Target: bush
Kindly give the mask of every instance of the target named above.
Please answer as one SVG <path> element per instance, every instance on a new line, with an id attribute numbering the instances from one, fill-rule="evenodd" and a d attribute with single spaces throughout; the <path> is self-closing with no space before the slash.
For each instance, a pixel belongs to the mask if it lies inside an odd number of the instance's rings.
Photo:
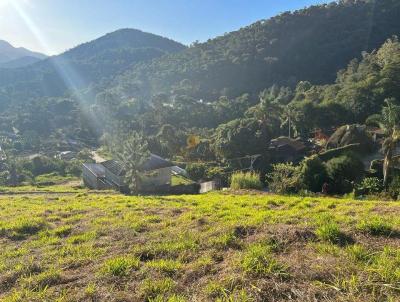
<path id="1" fill-rule="evenodd" d="M 304 189 L 314 192 L 320 192 L 322 188 L 323 184 L 329 180 L 327 170 L 325 165 L 322 161 L 318 156 L 314 156 L 305 159 L 301 165 L 301 179 Z"/>
<path id="2" fill-rule="evenodd" d="M 225 172 L 227 172 L 226 169 L 225 169 L 221 167 L 211 167 L 207 169 L 205 175 L 207 180 L 219 180 L 225 186 L 229 184 L 228 174 Z"/>
<path id="3" fill-rule="evenodd" d="M 339 157 L 329 160 L 326 165 L 328 174 L 331 181 L 332 186 L 332 191 L 336 193 L 343 194 L 351 192 L 353 188 L 352 182 L 356 182 L 362 179 L 364 172 L 364 165 L 359 159 L 354 156 L 348 155 L 344 155 Z"/>
<path id="4" fill-rule="evenodd" d="M 191 163 L 193 164 L 189 164 L 186 166 L 186 170 L 188 174 L 189 178 L 190 178 L 195 181 L 199 181 L 206 178 L 207 165 L 200 163 Z"/>
<path id="5" fill-rule="evenodd" d="M 258 174 L 250 172 L 236 172 L 238 173 L 234 173 L 231 177 L 231 186 L 229 186 L 233 189 L 257 189 L 259 190 L 263 188 L 263 185 Z"/>
<path id="6" fill-rule="evenodd" d="M 291 163 L 281 163 L 273 165 L 273 171 L 266 175 L 267 182 L 271 191 L 279 194 L 286 194 L 295 193 L 299 191 L 301 187 L 301 174 L 299 168 L 295 166 Z"/>
<path id="7" fill-rule="evenodd" d="M 399 199 L 400 195 L 400 176 L 395 176 L 389 185 L 388 191 L 390 195 L 393 199 Z"/>
<path id="8" fill-rule="evenodd" d="M 383 189 L 383 181 L 376 177 L 366 177 L 368 178 L 364 178 L 362 182 L 357 186 L 357 193 L 363 195 L 380 193 Z"/>

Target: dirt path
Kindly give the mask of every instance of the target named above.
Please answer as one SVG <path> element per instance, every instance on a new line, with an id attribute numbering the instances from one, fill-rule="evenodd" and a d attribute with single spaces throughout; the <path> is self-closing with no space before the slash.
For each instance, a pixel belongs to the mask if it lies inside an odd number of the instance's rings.
<path id="1" fill-rule="evenodd" d="M 95 151 L 92 151 L 91 153 L 93 157 L 92 156 L 93 160 L 95 160 L 96 163 L 100 163 L 106 161 L 106 159 L 105 159 L 101 156 Z"/>

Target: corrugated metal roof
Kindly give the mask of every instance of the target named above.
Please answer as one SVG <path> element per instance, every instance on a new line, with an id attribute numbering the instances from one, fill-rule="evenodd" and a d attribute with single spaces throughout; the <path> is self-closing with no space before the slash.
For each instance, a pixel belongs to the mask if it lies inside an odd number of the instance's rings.
<path id="1" fill-rule="evenodd" d="M 171 162 L 157 155 L 153 154 L 151 154 L 150 157 L 151 158 L 142 165 L 141 170 L 145 171 L 149 171 L 175 166 Z"/>
<path id="2" fill-rule="evenodd" d="M 303 142 L 299 141 L 300 140 L 291 139 L 287 137 L 281 137 L 271 140 L 270 145 L 270 147 L 276 148 L 280 148 L 286 146 L 288 146 L 298 151 L 304 150 L 306 147 Z"/>
<path id="3" fill-rule="evenodd" d="M 109 161 L 102 162 L 101 165 L 103 165 L 105 168 L 106 169 L 112 173 L 118 176 L 120 176 L 124 174 L 124 167 L 118 162 L 114 160 L 107 160 Z"/>
<path id="4" fill-rule="evenodd" d="M 154 154 L 150 154 L 150 158 L 140 167 L 140 170 L 145 171 L 151 171 L 163 168 L 165 168 L 174 166 L 174 164 L 167 160 L 159 156 Z M 118 176 L 121 176 L 125 173 L 123 165 L 117 161 L 113 160 L 109 160 L 102 163 L 100 164 L 102 165 L 108 170 L 112 173 Z"/>
<path id="5" fill-rule="evenodd" d="M 101 178 L 105 177 L 105 167 L 101 164 L 90 163 L 86 163 L 82 165 L 96 176 Z"/>

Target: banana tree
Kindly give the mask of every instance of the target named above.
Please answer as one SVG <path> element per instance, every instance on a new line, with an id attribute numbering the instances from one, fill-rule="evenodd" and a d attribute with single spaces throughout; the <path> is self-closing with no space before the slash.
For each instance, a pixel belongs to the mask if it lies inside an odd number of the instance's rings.
<path id="1" fill-rule="evenodd" d="M 386 106 L 382 109 L 382 117 L 380 125 L 384 131 L 386 137 L 382 145 L 382 149 L 384 154 L 383 172 L 384 180 L 384 186 L 387 187 L 389 182 L 394 161 L 393 158 L 395 154 L 395 151 L 400 141 L 400 106 L 395 104 L 395 99 L 385 99 Z"/>

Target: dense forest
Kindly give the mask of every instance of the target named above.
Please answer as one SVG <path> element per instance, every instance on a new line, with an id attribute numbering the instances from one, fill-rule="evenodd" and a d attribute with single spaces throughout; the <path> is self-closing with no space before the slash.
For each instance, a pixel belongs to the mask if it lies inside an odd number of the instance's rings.
<path id="1" fill-rule="evenodd" d="M 371 129 L 382 129 L 387 111 L 396 112 L 400 103 L 400 43 L 397 36 L 400 32 L 400 2 L 393 0 L 346 0 L 285 13 L 268 20 L 264 20 L 218 38 L 186 47 L 170 40 L 135 30 L 121 30 L 71 50 L 63 54 L 25 68 L 0 72 L 0 103 L 3 113 L 0 117 L 0 128 L 4 135 L 2 146 L 12 154 L 58 151 L 65 150 L 65 141 L 72 140 L 79 142 L 82 148 L 101 148 L 113 155 L 133 133 L 143 136 L 150 151 L 183 164 L 195 179 L 228 178 L 230 171 L 250 167 L 252 154 L 258 156 L 252 167 L 261 173 L 263 181 L 273 177 L 276 183 L 282 175 L 293 181 L 285 191 L 305 189 L 319 192 L 323 183 L 331 183 L 333 191 L 342 193 L 344 187 L 362 181 L 365 172 L 353 153 L 320 156 L 311 160 L 294 159 L 295 165 L 277 166 L 280 162 L 289 160 L 277 156 L 272 147 L 274 139 L 284 136 L 301 141 L 308 146 L 318 133 L 327 138 L 343 125 L 365 125 Z M 338 184 L 331 181 L 347 169 L 360 169 L 359 174 L 346 180 L 346 184 Z M 347 146 L 337 143 L 330 146 L 318 143 L 305 156 Z M 377 139 L 361 152 L 373 153 L 379 149 Z M 396 130 L 399 120 L 395 115 L 385 129 Z M 324 171 L 315 176 L 310 170 Z M 376 177 L 380 176 L 371 172 L 368 176 Z M 294 176 L 301 178 L 299 186 Z"/>

